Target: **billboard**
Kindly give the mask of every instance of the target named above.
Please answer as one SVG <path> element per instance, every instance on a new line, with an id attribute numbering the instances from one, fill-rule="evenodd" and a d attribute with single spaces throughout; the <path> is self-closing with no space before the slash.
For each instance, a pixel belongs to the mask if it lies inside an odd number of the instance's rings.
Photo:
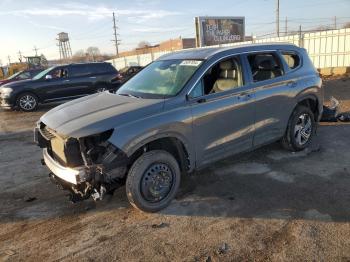
<path id="1" fill-rule="evenodd" d="M 245 17 L 196 17 L 195 19 L 197 47 L 200 47 L 216 45 L 225 44 L 244 41 L 245 33 Z"/>

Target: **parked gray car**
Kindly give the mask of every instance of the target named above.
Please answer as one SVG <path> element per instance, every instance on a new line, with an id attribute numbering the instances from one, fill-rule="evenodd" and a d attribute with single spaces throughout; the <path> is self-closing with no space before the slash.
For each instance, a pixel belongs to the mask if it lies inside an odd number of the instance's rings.
<path id="1" fill-rule="evenodd" d="M 315 133 L 318 121 L 322 114 L 323 96 L 322 81 L 304 49 L 288 44 L 266 44 L 221 48 L 207 48 L 182 51 L 165 55 L 150 64 L 121 87 L 116 94 L 105 92 L 92 95 L 58 106 L 42 116 L 35 129 L 35 140 L 43 150 L 43 162 L 51 171 L 50 177 L 65 189 L 71 190 L 73 201 L 85 199 L 91 196 L 96 200 L 125 184 L 128 199 L 134 207 L 147 212 L 155 212 L 167 206 L 175 196 L 180 184 L 181 176 L 185 176 L 214 162 L 236 153 L 247 151 L 278 140 L 288 149 L 294 151 L 302 150 L 309 145 Z"/>

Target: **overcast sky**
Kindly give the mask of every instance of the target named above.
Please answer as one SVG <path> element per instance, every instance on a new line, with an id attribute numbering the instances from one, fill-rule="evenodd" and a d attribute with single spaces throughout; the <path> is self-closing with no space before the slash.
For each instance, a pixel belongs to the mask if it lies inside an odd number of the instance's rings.
<path id="1" fill-rule="evenodd" d="M 59 58 L 59 54 L 55 39 L 58 33 L 62 31 L 69 33 L 73 53 L 81 49 L 85 49 L 90 46 L 97 46 L 103 53 L 113 53 L 114 49 L 112 41 L 112 11 L 118 15 L 118 25 L 121 42 L 120 49 L 127 50 L 136 47 L 140 41 L 145 40 L 153 44 L 170 38 L 183 37 L 194 37 L 194 16 L 246 16 L 246 34 L 264 35 L 274 33 L 275 7 L 276 0 L 147 0 L 85 0 L 61 1 L 43 0 L 0 0 L 0 58 L 5 65 L 8 61 L 7 56 L 11 56 L 11 62 L 17 61 L 19 49 L 24 55 L 34 55 L 34 46 L 49 59 Z M 337 16 L 338 26 L 342 26 L 345 22 L 350 21 L 350 0 L 280 0 L 280 16 L 283 21 L 287 15 L 289 21 L 288 28 L 295 31 L 301 23 L 304 29 L 311 29 L 319 24 L 328 25 L 333 24 L 333 17 Z M 284 31 L 284 22 L 281 22 L 281 31 Z"/>

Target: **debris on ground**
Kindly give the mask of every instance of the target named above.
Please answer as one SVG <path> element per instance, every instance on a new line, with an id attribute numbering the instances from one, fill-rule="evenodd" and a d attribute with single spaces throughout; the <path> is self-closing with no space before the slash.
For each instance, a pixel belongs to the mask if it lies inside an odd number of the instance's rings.
<path id="1" fill-rule="evenodd" d="M 25 199 L 25 202 L 32 202 L 38 199 L 35 197 L 29 197 Z"/>
<path id="2" fill-rule="evenodd" d="M 338 115 L 337 119 L 342 122 L 350 122 L 350 112 L 346 112 L 342 113 L 338 114 Z"/>
<path id="3" fill-rule="evenodd" d="M 323 112 L 321 120 L 321 122 L 337 122 L 337 117 L 339 113 L 339 101 L 333 97 L 331 97 L 330 100 L 330 106 L 323 106 Z"/>
<path id="4" fill-rule="evenodd" d="M 169 224 L 168 223 L 164 223 L 162 222 L 158 224 L 151 224 L 153 225 L 150 227 L 154 228 L 158 228 L 156 229 L 161 228 L 169 227 Z"/>
<path id="5" fill-rule="evenodd" d="M 340 105 L 339 101 L 335 98 L 331 96 L 330 101 L 331 105 L 329 106 L 323 106 L 323 113 L 320 121 L 323 122 L 339 122 L 337 121 L 346 122 L 350 122 L 350 112 L 344 112 L 340 113 L 339 111 Z"/>
<path id="6" fill-rule="evenodd" d="M 227 252 L 229 248 L 227 243 L 223 243 L 219 248 L 217 251 L 217 254 L 222 255 L 226 253 L 227 253 Z"/>
<path id="7" fill-rule="evenodd" d="M 8 256 L 12 256 L 16 254 L 17 253 L 13 250 L 9 249 L 7 250 L 5 250 L 4 253 L 5 254 Z"/>

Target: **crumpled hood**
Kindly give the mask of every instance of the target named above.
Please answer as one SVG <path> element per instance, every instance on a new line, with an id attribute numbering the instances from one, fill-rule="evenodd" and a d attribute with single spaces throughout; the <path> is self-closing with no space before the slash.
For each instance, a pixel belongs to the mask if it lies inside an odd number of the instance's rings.
<path id="1" fill-rule="evenodd" d="M 106 92 L 102 92 L 65 103 L 49 111 L 40 118 L 40 121 L 58 133 L 67 136 L 78 138 L 100 133 L 112 129 L 129 122 L 138 120 L 161 111 L 163 107 L 164 101 L 163 99 L 142 99 L 117 95 Z"/>

